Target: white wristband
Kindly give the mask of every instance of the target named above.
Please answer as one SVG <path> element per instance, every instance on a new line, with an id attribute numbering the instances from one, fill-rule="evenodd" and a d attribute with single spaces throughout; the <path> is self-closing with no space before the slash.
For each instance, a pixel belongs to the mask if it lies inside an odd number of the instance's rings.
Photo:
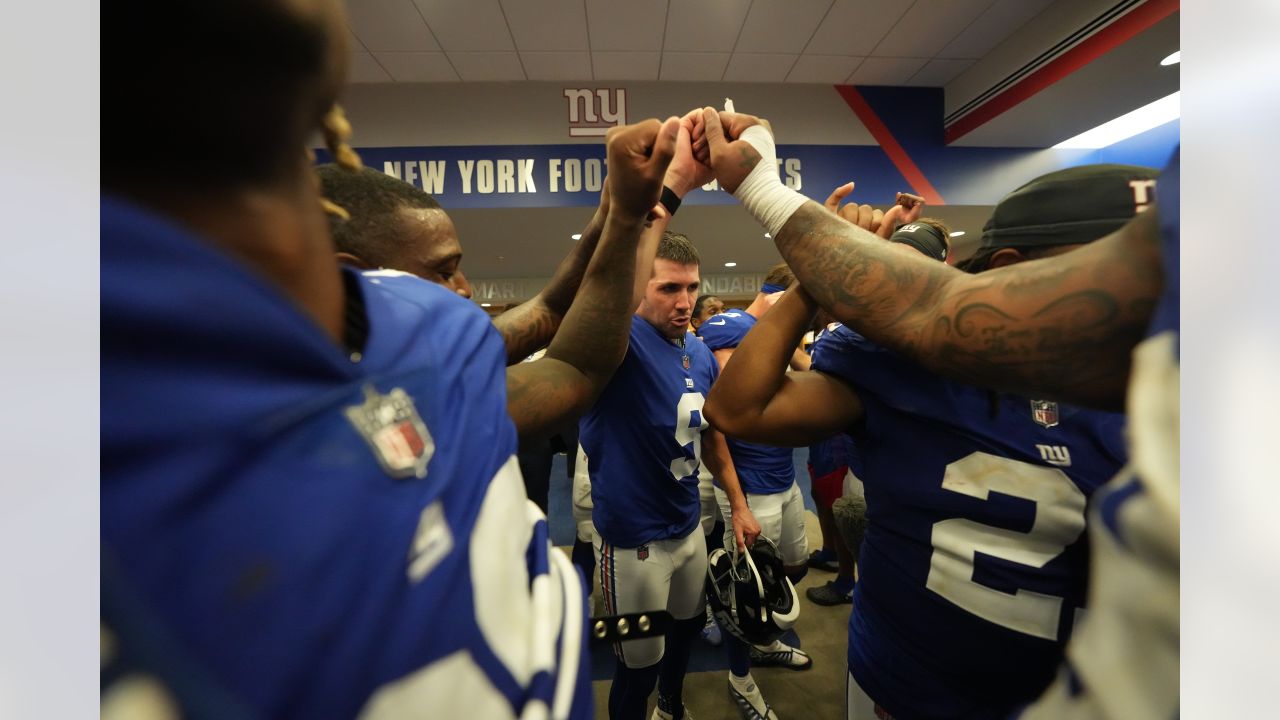
<path id="1" fill-rule="evenodd" d="M 740 139 L 745 140 L 755 148 L 762 158 L 733 193 L 743 205 L 766 229 L 770 234 L 775 236 L 795 211 L 809 199 L 805 196 L 786 187 L 780 179 L 777 167 L 776 152 L 772 136 L 763 125 L 755 125 L 743 132 Z"/>

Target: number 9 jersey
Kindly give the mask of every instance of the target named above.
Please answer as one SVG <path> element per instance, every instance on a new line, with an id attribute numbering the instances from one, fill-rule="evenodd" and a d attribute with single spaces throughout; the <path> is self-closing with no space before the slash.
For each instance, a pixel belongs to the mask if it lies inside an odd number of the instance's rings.
<path id="1" fill-rule="evenodd" d="M 580 443 L 586 455 L 592 490 L 594 524 L 601 537 L 618 547 L 635 548 L 656 540 L 686 537 L 699 522 L 700 504 L 698 473 L 701 462 L 701 432 L 709 426 L 701 413 L 706 395 L 718 375 L 718 366 L 709 349 L 691 333 L 686 333 L 681 344 L 667 338 L 641 317 L 633 316 L 628 350 L 620 367 L 593 407 L 580 421 Z"/>
<path id="2" fill-rule="evenodd" d="M 824 339 L 813 368 L 849 381 L 865 405 L 865 423 L 853 432 L 861 453 L 869 524 L 861 551 L 850 622 L 848 661 L 851 675 L 870 699 L 897 718 L 999 718 L 1035 697 L 1051 681 L 1085 595 L 1088 556 L 1084 532 L 1087 498 L 1123 464 L 1123 416 L 987 391 L 942 378 L 882 348 L 843 326 Z"/>

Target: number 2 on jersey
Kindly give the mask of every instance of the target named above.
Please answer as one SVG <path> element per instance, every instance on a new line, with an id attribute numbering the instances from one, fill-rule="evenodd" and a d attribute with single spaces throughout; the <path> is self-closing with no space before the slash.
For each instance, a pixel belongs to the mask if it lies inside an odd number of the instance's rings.
<path id="1" fill-rule="evenodd" d="M 702 412 L 705 401 L 703 394 L 699 392 L 687 392 L 682 394 L 676 408 L 675 429 L 674 434 L 676 442 L 683 448 L 688 448 L 692 444 L 693 457 L 689 458 L 682 455 L 671 462 L 670 471 L 675 480 L 680 481 L 697 475 L 701 461 L 701 433 L 708 425 Z"/>
<path id="2" fill-rule="evenodd" d="M 989 526 L 960 517 L 934 523 L 932 533 L 933 552 L 926 587 L 971 613 L 1009 629 L 1050 640 L 1057 640 L 1063 598 L 1021 589 L 1011 595 L 978 583 L 973 579 L 975 555 L 979 553 L 1039 569 L 1058 556 L 1079 537 L 1085 526 L 1086 497 L 1063 471 L 977 451 L 947 466 L 941 487 L 986 501 L 991 491 L 1035 502 L 1035 518 L 1029 533 Z"/>

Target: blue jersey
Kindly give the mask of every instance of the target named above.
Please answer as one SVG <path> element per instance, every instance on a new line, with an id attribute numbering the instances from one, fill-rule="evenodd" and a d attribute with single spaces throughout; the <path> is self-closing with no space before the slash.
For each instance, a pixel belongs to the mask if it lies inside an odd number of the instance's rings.
<path id="1" fill-rule="evenodd" d="M 1062 671 L 1053 686 L 1021 715 L 1029 720 L 1069 717 L 1111 717 L 1141 720 L 1170 720 L 1179 716 L 1180 572 L 1179 364 L 1180 176 L 1179 150 L 1175 153 L 1157 182 L 1155 212 L 1159 213 L 1164 286 L 1145 339 L 1134 349 L 1128 394 L 1132 462 L 1094 498 L 1089 527 L 1091 545 L 1090 610 L 1079 632 L 1073 636 Z"/>
<path id="2" fill-rule="evenodd" d="M 842 468 L 846 468 L 853 472 L 855 476 L 860 477 L 862 472 L 860 456 L 855 442 L 851 435 L 846 432 L 842 432 L 832 437 L 809 446 L 809 462 L 811 475 L 815 478 L 823 477 Z M 830 352 L 831 343 L 829 339 L 833 331 L 842 325 L 834 323 L 819 332 L 815 337 L 810 353 L 814 362 L 818 362 L 825 352 Z"/>
<path id="3" fill-rule="evenodd" d="M 873 344 L 847 328 L 838 328 L 813 367 L 847 380 L 865 404 L 865 422 L 856 432 L 862 463 L 869 522 L 862 547 L 849 631 L 849 671 L 869 696 L 897 718 L 997 718 L 1037 695 L 1053 677 L 1078 609 L 1084 605 L 1088 554 L 1083 534 L 1088 496 L 1120 467 L 1123 460 L 1123 416 L 989 392 L 940 377 Z"/>
<path id="4" fill-rule="evenodd" d="M 773 494 L 787 491 L 794 481 L 795 473 L 792 449 L 749 442 L 727 437 L 730 453 L 743 491 L 755 494 Z M 743 311 L 731 310 L 710 318 L 699 327 L 698 334 L 712 351 L 737 347 L 757 321 L 755 317 Z"/>
<path id="5" fill-rule="evenodd" d="M 709 426 L 701 413 L 706 395 L 718 375 L 718 365 L 708 349 L 690 333 L 686 333 L 683 347 L 667 338 L 641 317 L 633 316 L 628 349 L 623 361 L 592 409 L 580 421 L 579 441 L 586 455 L 594 507 L 592 518 L 599 536 L 618 547 L 635 548 L 651 541 L 685 537 L 698 525 L 700 509 L 698 474 L 701 461 L 701 432 Z"/>
<path id="6" fill-rule="evenodd" d="M 545 519 L 527 502 L 514 457 L 516 435 L 506 410 L 504 344 L 480 309 L 441 287 L 400 273 L 343 274 L 349 291 L 362 299 L 369 332 L 360 357 L 342 351 L 278 289 L 183 229 L 119 200 L 102 199 L 101 532 L 104 554 L 120 572 L 112 582 L 126 589 L 166 637 L 236 703 L 264 716 L 331 718 L 375 715 L 427 696 L 437 714 L 510 715 L 541 704 L 588 717 L 592 708 L 583 650 L 585 609 L 578 576 L 549 545 Z"/>

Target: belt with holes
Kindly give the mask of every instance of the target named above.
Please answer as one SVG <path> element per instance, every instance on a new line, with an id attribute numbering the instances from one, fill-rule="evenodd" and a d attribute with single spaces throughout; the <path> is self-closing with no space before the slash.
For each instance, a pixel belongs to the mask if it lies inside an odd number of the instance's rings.
<path id="1" fill-rule="evenodd" d="M 605 644 L 645 639 L 664 635 L 670 628 L 673 621 L 670 613 L 664 610 L 591 617 L 588 626 L 592 644 Z"/>

